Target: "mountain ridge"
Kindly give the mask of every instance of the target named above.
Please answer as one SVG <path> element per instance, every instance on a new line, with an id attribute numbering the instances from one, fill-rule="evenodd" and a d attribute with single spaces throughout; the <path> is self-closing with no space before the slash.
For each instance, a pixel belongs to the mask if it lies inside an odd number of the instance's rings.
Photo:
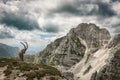
<path id="1" fill-rule="evenodd" d="M 0 57 L 16 57 L 18 54 L 19 48 L 18 47 L 14 47 L 1 43 L 0 44 Z"/>
<path id="2" fill-rule="evenodd" d="M 99 38 L 102 42 L 102 38 L 99 37 L 99 35 L 103 36 L 103 40 L 109 41 L 108 40 L 110 39 L 110 35 L 108 31 L 105 29 L 101 29 L 94 24 L 90 23 L 91 24 L 83 23 L 81 24 L 79 24 L 76 28 L 72 28 L 67 35 L 58 39 L 57 39 L 53 42 L 46 47 L 48 48 L 46 48 L 40 53 L 40 57 L 43 57 L 40 59 L 44 59 L 42 60 L 38 60 L 41 61 L 45 61 L 42 63 L 45 63 L 55 65 L 59 64 L 62 65 L 66 66 L 65 65 L 67 66 L 65 67 L 70 67 L 80 61 L 86 52 L 85 53 L 86 49 L 88 49 L 92 52 L 97 50 L 98 48 L 104 44 L 104 43 L 101 42 L 100 43 Z M 59 59 L 56 57 L 63 57 L 65 58 L 60 60 L 62 61 L 56 60 L 56 63 L 53 59 Z M 108 36 L 104 38 L 104 33 Z M 55 56 L 53 58 L 47 56 Z M 93 36 L 91 38 L 91 35 L 95 35 Z M 69 55 L 71 55 L 71 59 L 70 57 Z M 65 64 L 67 63 L 68 65 Z M 49 57 L 47 58 L 45 57 Z M 48 59 L 50 58 L 52 59 Z M 37 63 L 39 63 L 38 61 Z M 42 53 L 44 54 L 41 54 Z M 66 55 L 68 56 L 65 56 Z M 49 60 L 46 60 L 47 59 Z M 54 63 L 51 63 L 52 62 Z"/>
<path id="3" fill-rule="evenodd" d="M 59 70 L 64 73 L 65 71 L 65 75 L 68 74 L 70 74 L 66 76 L 68 80 L 107 80 L 119 80 L 119 74 L 116 79 L 113 79 L 113 77 L 119 73 L 111 72 L 110 70 L 106 70 L 106 73 L 104 73 L 106 68 L 109 69 L 111 68 L 116 66 L 110 64 L 113 64 L 111 60 L 115 60 L 116 61 L 114 62 L 119 62 L 119 58 L 114 57 L 116 54 L 119 55 L 120 45 L 120 34 L 119 34 L 113 38 L 111 36 L 108 30 L 104 28 L 99 28 L 99 27 L 92 23 L 80 23 L 76 28 L 72 28 L 67 35 L 58 39 L 57 39 L 46 47 L 39 55 L 35 60 L 36 63 L 42 63 L 58 67 Z M 114 64 L 119 66 L 116 67 L 119 68 L 120 66 L 116 63 Z M 114 74 L 112 78 L 109 76 L 112 74 Z M 74 76 L 72 79 L 71 76 L 69 76 L 73 74 Z M 103 74 L 107 75 L 107 78 L 103 76 L 105 75 Z M 107 64 L 110 67 L 106 67 Z M 115 68 L 114 70 L 116 71 Z"/>

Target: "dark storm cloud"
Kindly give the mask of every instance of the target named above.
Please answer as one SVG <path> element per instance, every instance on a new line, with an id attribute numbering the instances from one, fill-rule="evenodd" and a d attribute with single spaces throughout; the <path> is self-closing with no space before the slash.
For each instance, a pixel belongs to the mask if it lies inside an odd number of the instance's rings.
<path id="1" fill-rule="evenodd" d="M 48 24 L 44 27 L 44 31 L 49 32 L 55 33 L 59 32 L 59 30 L 58 25 L 52 24 Z"/>
<path id="2" fill-rule="evenodd" d="M 94 1 L 96 2 L 91 2 L 91 3 L 88 1 L 84 2 L 86 1 L 82 2 L 84 1 L 79 2 L 81 1 L 73 3 L 60 4 L 62 5 L 60 6 L 59 6 L 55 9 L 50 11 L 52 11 L 52 13 L 56 13 L 60 14 L 58 13 L 67 14 L 71 14 L 73 17 L 73 15 L 76 16 L 95 16 L 110 17 L 116 15 L 115 11 L 112 9 L 110 4 L 101 2 L 98 2 Z M 88 8 L 91 8 L 91 10 L 88 10 Z"/>
<path id="3" fill-rule="evenodd" d="M 15 37 L 10 34 L 11 33 L 1 31 L 0 34 L 0 39 L 13 38 Z"/>
<path id="4" fill-rule="evenodd" d="M 80 5 L 77 4 L 79 3 L 74 3 L 74 5 L 70 4 L 69 4 L 65 3 L 67 4 L 62 5 L 55 9 L 51 10 L 52 14 L 55 13 L 62 14 L 60 13 L 65 14 L 69 14 L 73 16 L 78 16 L 91 14 L 88 12 L 84 9 L 85 10 L 81 9 L 79 9 L 83 7 Z"/>
<path id="5" fill-rule="evenodd" d="M 120 27 L 120 23 L 116 23 L 118 24 L 113 24 L 112 27 L 115 28 L 116 28 Z"/>
<path id="6" fill-rule="evenodd" d="M 116 1 L 120 2 L 120 0 L 111 0 L 112 2 L 116 2 Z"/>
<path id="7" fill-rule="evenodd" d="M 8 0 L 1 0 L 0 2 L 4 2 L 2 3 L 6 4 Z"/>
<path id="8" fill-rule="evenodd" d="M 3 14 L 5 16 L 1 17 L 0 22 L 2 24 L 4 24 L 10 27 L 14 27 L 20 30 L 27 30 L 40 29 L 38 24 L 36 20 L 27 18 L 26 19 L 25 14 L 19 14 L 9 13 L 11 12 L 8 13 L 4 11 Z"/>
<path id="9" fill-rule="evenodd" d="M 114 33 L 120 33 L 120 23 L 115 23 L 117 24 L 114 24 L 113 23 L 112 28 L 114 28 Z"/>
<path id="10" fill-rule="evenodd" d="M 109 4 L 105 3 L 98 3 L 99 8 L 98 13 L 98 14 L 103 16 L 104 18 L 104 16 L 109 17 L 116 15 L 115 11 L 111 9 L 111 6 Z"/>
<path id="11" fill-rule="evenodd" d="M 120 33 L 120 26 L 116 28 L 114 32 L 116 33 Z"/>
<path id="12" fill-rule="evenodd" d="M 0 39 L 12 38 L 14 38 L 14 37 L 10 35 L 5 33 L 6 34 L 0 34 Z"/>
<path id="13" fill-rule="evenodd" d="M 53 14 L 54 12 L 57 13 L 67 13 L 71 14 L 78 15 L 80 14 L 80 10 L 78 10 L 76 5 L 66 4 L 61 6 L 60 7 L 55 9 L 54 11 L 53 9 Z M 81 12 L 81 14 L 82 14 L 82 13 Z"/>
<path id="14" fill-rule="evenodd" d="M 50 32 L 54 32 L 55 33 L 60 31 L 61 27 L 60 27 L 61 25 L 68 26 L 68 27 L 73 25 L 75 24 L 77 25 L 79 21 L 77 21 L 78 19 L 75 18 L 80 18 L 79 20 L 82 20 L 84 22 L 95 21 L 100 24 L 104 23 L 105 25 L 105 21 L 107 23 L 106 19 L 110 17 L 110 18 L 115 16 L 117 15 L 115 11 L 114 12 L 113 7 L 114 3 L 113 5 L 112 3 L 120 0 L 111 0 L 111 2 L 110 2 L 107 0 L 99 0 L 101 1 L 95 0 L 69 0 L 71 1 L 67 0 L 65 1 L 61 0 L 57 1 L 60 3 L 55 3 L 52 7 L 50 2 L 49 4 L 50 1 L 45 0 L 45 4 L 44 5 L 44 1 L 40 0 L 22 0 L 17 3 L 19 4 L 16 4 L 13 0 L 13 4 L 12 5 L 16 6 L 18 8 L 18 12 L 16 9 L 15 13 L 13 13 L 11 7 L 9 11 L 6 11 L 6 10 L 9 10 L 5 8 L 5 11 L 2 14 L 3 14 L 3 17 L 0 17 L 0 22 L 1 24 L 5 24 L 9 27 L 14 27 L 20 30 L 29 30 L 38 29 L 42 31 Z M 40 22 L 39 18 L 43 19 L 44 21 L 44 23 Z M 54 21 L 59 23 L 57 23 L 47 24 L 50 22 Z M 43 3 L 40 7 L 39 5 L 42 1 Z M 35 18 L 31 18 L 31 14 L 32 12 L 32 17 L 34 16 Z M 71 20 L 71 19 L 73 19 L 73 24 Z M 33 6 L 35 4 L 38 6 Z M 40 15 L 36 17 L 36 15 Z M 39 19 L 39 23 L 38 25 L 38 21 Z M 10 5 L 5 4 L 8 6 Z M 9 2 L 11 0 L 7 1 Z M 76 22 L 76 23 L 74 22 L 75 20 Z M 44 26 L 39 26 L 42 25 Z M 35 13 L 35 17 L 34 15 Z M 67 22 L 65 22 L 66 20 Z M 70 23 L 68 22 L 70 21 Z M 109 2 L 106 2 L 107 1 Z"/>

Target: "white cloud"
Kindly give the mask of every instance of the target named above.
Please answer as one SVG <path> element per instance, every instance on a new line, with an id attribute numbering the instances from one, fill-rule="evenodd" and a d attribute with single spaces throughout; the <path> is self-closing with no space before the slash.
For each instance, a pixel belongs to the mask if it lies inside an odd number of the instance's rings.
<path id="1" fill-rule="evenodd" d="M 29 45 L 29 49 L 27 51 L 28 54 L 37 53 L 42 50 L 42 49 L 46 47 L 46 45 L 53 41 L 57 38 L 62 36 L 64 35 L 60 35 L 64 33 L 52 33 L 42 32 L 38 30 L 29 31 L 23 30 L 25 31 L 21 30 L 23 31 L 14 28 L 10 28 L 5 26 L 6 25 L 0 25 L 0 35 L 0 37 L 2 33 L 1 32 L 4 32 L 8 34 L 4 35 L 5 37 L 4 39 L 2 35 L 2 38 L 0 39 L 0 43 L 9 44 L 7 45 L 15 46 L 20 48 L 24 47 L 19 43 L 22 42 L 27 41 Z M 9 34 L 11 36 L 13 37 L 6 36 Z M 51 35 L 52 35 L 53 35 L 52 38 Z M 46 36 L 50 36 L 50 37 L 48 37 Z M 42 37 L 40 36 L 43 35 Z"/>
<path id="2" fill-rule="evenodd" d="M 6 4 L 0 2 L 0 31 L 2 31 L 8 33 L 15 38 L 9 39 L 11 38 L 5 39 L 0 39 L 0 42 L 12 45 L 19 45 L 19 42 L 22 41 L 27 41 L 30 45 L 31 46 L 37 49 L 39 47 L 40 50 L 41 48 L 41 46 L 45 46 L 57 38 L 65 35 L 71 28 L 75 27 L 79 24 L 84 22 L 90 23 L 94 23 L 99 26 L 107 28 L 112 34 L 117 33 L 119 33 L 120 30 L 118 30 L 120 25 L 119 26 L 120 20 L 119 21 L 120 15 L 120 9 L 119 11 L 120 3 L 118 2 L 113 2 L 110 0 L 100 0 L 102 1 L 94 0 L 51 0 L 16 0 L 8 0 L 8 2 L 6 2 Z M 1 21 L 5 16 L 4 12 L 9 16 L 6 23 L 2 23 Z M 16 21 L 21 24 L 19 25 L 24 24 L 24 26 L 17 26 L 15 26 L 19 24 L 14 24 L 15 20 Z M 50 35 L 53 37 L 45 37 L 43 38 L 39 35 Z M 11 25 L 7 25 L 7 21 L 9 23 L 10 20 L 14 20 L 10 23 L 14 26 L 11 27 Z M 108 7 L 105 9 L 101 8 L 101 4 L 104 7 Z M 96 13 L 99 12 L 100 12 L 101 9 L 101 13 Z M 109 12 L 104 12 L 107 10 Z M 31 26 L 29 28 L 29 25 L 33 25 Z M 39 29 L 39 31 L 37 27 L 41 28 Z M 36 26 L 35 30 L 33 27 L 35 27 Z M 27 26 L 26 28 L 25 26 L 26 24 Z M 107 14 L 107 18 L 106 16 Z"/>
<path id="3" fill-rule="evenodd" d="M 116 2 L 112 4 L 112 7 L 116 12 L 120 17 L 120 10 L 119 5 L 120 7 L 120 2 Z"/>

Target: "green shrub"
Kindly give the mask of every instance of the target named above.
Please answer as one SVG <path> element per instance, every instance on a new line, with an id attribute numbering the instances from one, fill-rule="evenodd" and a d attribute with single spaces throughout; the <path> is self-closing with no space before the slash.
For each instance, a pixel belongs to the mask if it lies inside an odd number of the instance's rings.
<path id="1" fill-rule="evenodd" d="M 5 67 L 3 66 L 11 65 L 11 62 L 15 61 L 15 60 L 11 58 L 12 59 L 2 58 L 0 60 L 0 67 Z"/>
<path id="2" fill-rule="evenodd" d="M 40 79 L 46 75 L 57 75 L 61 76 L 60 72 L 55 70 L 54 72 L 53 68 L 51 71 L 51 69 L 47 69 L 47 71 L 45 68 L 44 70 L 40 70 L 29 72 L 31 73 L 26 73 L 25 76 L 26 76 L 28 80 L 31 79 L 35 78 L 36 77 L 38 79 Z"/>
<path id="3" fill-rule="evenodd" d="M 27 80 L 32 80 L 36 77 L 36 73 L 34 72 L 30 72 L 24 75 L 27 77 Z"/>
<path id="4" fill-rule="evenodd" d="M 33 80 L 35 78 L 41 79 L 42 76 L 43 78 L 46 74 L 51 75 L 56 75 L 61 76 L 60 70 L 59 72 L 56 68 L 46 65 L 42 64 L 36 64 L 28 63 L 13 59 L 2 58 L 1 60 L 0 58 L 0 67 L 8 66 L 6 67 L 8 68 L 4 71 L 5 75 L 6 76 L 10 75 L 12 72 L 12 70 L 19 70 L 23 72 L 25 74 L 22 76 L 26 76 L 27 78 L 27 80 Z"/>
<path id="5" fill-rule="evenodd" d="M 34 70 L 38 70 L 38 66 L 33 64 L 25 63 L 23 63 L 19 65 L 19 69 L 22 71 L 27 71 Z"/>

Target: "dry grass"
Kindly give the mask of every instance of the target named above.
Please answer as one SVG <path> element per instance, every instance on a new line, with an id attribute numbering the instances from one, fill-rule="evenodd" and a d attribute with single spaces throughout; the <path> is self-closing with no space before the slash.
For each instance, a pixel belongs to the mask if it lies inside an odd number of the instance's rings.
<path id="1" fill-rule="evenodd" d="M 56 68 L 42 64 L 36 64 L 30 63 L 22 62 L 18 60 L 12 59 L 11 59 L 4 58 L 0 59 L 0 67 L 8 66 L 6 67 L 8 68 L 4 71 L 5 75 L 5 76 L 9 76 L 12 72 L 12 70 L 18 70 L 23 73 L 25 74 L 23 75 L 27 77 L 27 80 L 32 80 L 34 78 L 40 79 L 40 78 L 45 76 L 46 74 L 50 75 L 54 75 L 55 76 L 56 75 L 61 76 L 60 70 L 59 72 Z"/>

